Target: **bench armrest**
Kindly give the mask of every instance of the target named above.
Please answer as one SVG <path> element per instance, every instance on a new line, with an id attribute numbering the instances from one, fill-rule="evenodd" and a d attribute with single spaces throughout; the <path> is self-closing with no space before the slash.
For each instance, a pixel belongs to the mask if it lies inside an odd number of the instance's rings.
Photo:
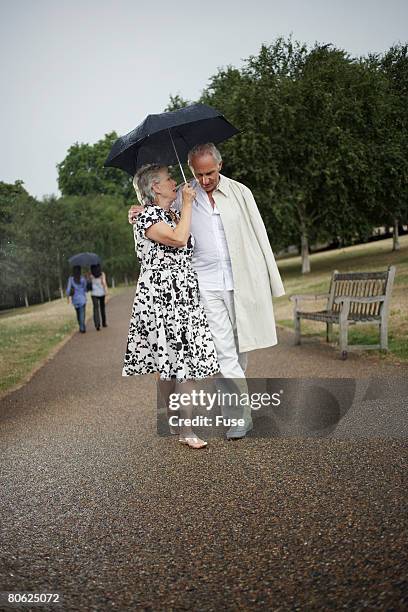
<path id="1" fill-rule="evenodd" d="M 324 298 L 328 298 L 330 294 L 328 293 L 326 294 L 305 294 L 293 295 L 289 297 L 290 300 L 295 302 L 304 300 L 308 300 L 311 301 Z"/>

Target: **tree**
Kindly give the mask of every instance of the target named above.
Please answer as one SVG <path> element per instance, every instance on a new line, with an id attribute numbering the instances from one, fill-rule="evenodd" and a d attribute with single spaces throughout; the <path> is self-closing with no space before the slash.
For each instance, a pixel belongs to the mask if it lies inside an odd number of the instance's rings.
<path id="1" fill-rule="evenodd" d="M 334 239 L 344 243 L 367 238 L 373 226 L 372 212 L 375 208 L 375 197 L 379 178 L 378 173 L 372 173 L 373 164 L 377 159 L 381 120 L 382 100 L 378 101 L 377 90 L 382 82 L 377 73 L 367 69 L 365 64 L 352 58 L 344 51 L 329 45 L 316 45 L 310 51 L 301 43 L 279 38 L 270 46 L 263 45 L 258 55 L 249 57 L 241 70 L 231 67 L 218 71 L 203 94 L 202 100 L 216 107 L 241 130 L 240 134 L 222 145 L 221 150 L 226 154 L 226 172 L 249 185 L 253 191 L 261 211 L 273 246 L 279 249 L 295 242 L 300 245 L 302 256 L 302 273 L 310 271 L 308 254 L 312 243 Z"/>
<path id="2" fill-rule="evenodd" d="M 382 119 L 382 106 L 376 93 L 382 85 L 376 74 L 368 70 L 364 64 L 349 57 L 347 53 L 333 47 L 316 45 L 305 59 L 297 85 L 300 92 L 300 104 L 297 108 L 292 154 L 292 170 L 296 173 L 298 194 L 302 193 L 297 208 L 303 248 L 311 241 L 335 239 L 344 244 L 351 244 L 357 238 L 360 242 L 372 233 L 373 221 L 371 213 L 375 208 L 375 197 L 379 176 L 374 172 L 379 131 Z M 302 271 L 308 271 L 305 265 Z"/>
<path id="3" fill-rule="evenodd" d="M 388 87 L 387 92 L 387 102 L 384 112 L 384 127 L 382 135 L 382 145 L 380 162 L 382 170 L 382 178 L 379 190 L 379 202 L 381 209 L 380 215 L 383 222 L 387 225 L 392 224 L 394 229 L 393 236 L 393 250 L 398 250 L 400 247 L 398 239 L 398 225 L 408 221 L 408 110 L 407 106 L 408 92 L 408 44 L 399 44 L 391 47 L 383 56 L 371 56 L 371 62 L 375 69 L 379 69 L 386 79 Z"/>
<path id="4" fill-rule="evenodd" d="M 34 200 L 23 187 L 24 183 L 22 180 L 17 180 L 14 184 L 10 184 L 0 181 L 0 243 L 2 243 L 10 237 L 10 232 L 12 232 L 12 225 L 15 215 L 15 206 L 18 201 L 25 201 L 32 203 Z"/>
<path id="5" fill-rule="evenodd" d="M 60 252 L 66 277 L 69 271 L 68 258 L 73 254 L 84 251 L 96 252 L 101 258 L 104 269 L 108 277 L 122 278 L 126 280 L 130 277 L 134 278 L 138 268 L 134 248 L 134 242 L 132 229 L 127 220 L 127 210 L 115 196 L 74 196 L 63 197 L 58 201 L 59 207 L 63 210 L 68 230 L 65 238 L 69 238 Z"/>
<path id="6" fill-rule="evenodd" d="M 183 98 L 178 94 L 174 95 L 170 94 L 170 100 L 167 106 L 165 107 L 164 112 L 168 112 L 184 108 L 192 103 L 192 102 L 189 101 Z"/>
<path id="7" fill-rule="evenodd" d="M 76 143 L 69 148 L 68 153 L 64 160 L 57 165 L 58 171 L 58 184 L 63 196 L 74 195 L 78 196 L 89 195 L 115 195 L 125 202 L 131 201 L 134 197 L 134 192 L 131 178 L 122 170 L 115 168 L 104 168 L 104 163 L 114 142 L 118 137 L 116 132 L 111 132 L 93 145 Z"/>
<path id="8" fill-rule="evenodd" d="M 35 284 L 36 254 L 33 250 L 24 230 L 24 214 L 26 210 L 33 217 L 35 213 L 37 202 L 25 189 L 21 180 L 20 180 L 11 185 L 0 181 L 0 303 L 11 306 L 22 298 L 27 307 L 29 303 L 29 295 Z"/>

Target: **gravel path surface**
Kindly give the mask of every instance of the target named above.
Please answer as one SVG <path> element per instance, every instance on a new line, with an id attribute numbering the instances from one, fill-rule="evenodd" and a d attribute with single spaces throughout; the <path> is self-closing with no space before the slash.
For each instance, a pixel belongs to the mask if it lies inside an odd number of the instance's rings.
<path id="1" fill-rule="evenodd" d="M 154 376 L 121 378 L 121 369 L 134 288 L 111 300 L 108 312 L 109 327 L 98 333 L 88 326 L 88 334 L 74 336 L 24 387 L 2 399 L 0 404 L 1 458 L 0 591 L 27 592 L 61 592 L 64 611 L 133 610 L 406 610 L 408 606 L 407 545 L 407 438 L 335 439 L 253 438 L 232 442 L 216 438 L 202 451 L 189 450 L 172 439 L 156 436 L 155 383 Z M 338 376 L 362 378 L 373 374 L 374 360 L 353 355 L 344 363 L 330 347 L 307 345 L 293 348 L 291 333 L 282 330 L 278 347 L 251 354 L 248 376 L 256 377 Z M 407 368 L 378 364 L 376 375 L 405 380 Z M 379 418 L 375 398 L 370 401 L 365 396 L 372 433 Z M 407 405 L 404 396 L 389 399 L 390 409 L 403 416 Z"/>

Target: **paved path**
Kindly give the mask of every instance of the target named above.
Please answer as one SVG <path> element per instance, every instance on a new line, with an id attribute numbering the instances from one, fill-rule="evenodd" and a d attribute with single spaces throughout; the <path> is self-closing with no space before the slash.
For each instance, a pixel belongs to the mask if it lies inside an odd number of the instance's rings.
<path id="1" fill-rule="evenodd" d="M 60 592 L 64 599 L 63 610 L 329 610 L 402 610 L 408 606 L 406 481 L 407 447 L 405 439 L 347 439 L 248 438 L 234 443 L 215 438 L 205 451 L 193 451 L 155 433 L 155 377 L 121 378 L 121 369 L 133 290 L 111 299 L 108 312 L 109 327 L 98 333 L 90 327 L 87 335 L 77 335 L 22 388 L 3 399 L 0 404 L 2 490 L 0 536 L 0 591 Z M 329 376 L 362 377 L 372 374 L 373 362 L 352 355 L 347 362 L 340 362 L 329 347 L 311 346 L 293 347 L 290 332 L 281 332 L 279 347 L 250 355 L 249 376 Z M 381 364 L 378 372 L 392 382 L 407 373 L 406 367 L 396 368 Z M 372 427 L 376 427 L 380 412 L 375 400 L 365 402 Z M 391 398 L 390 410 L 403 415 L 404 397 Z M 355 412 L 353 418 L 369 419 Z"/>

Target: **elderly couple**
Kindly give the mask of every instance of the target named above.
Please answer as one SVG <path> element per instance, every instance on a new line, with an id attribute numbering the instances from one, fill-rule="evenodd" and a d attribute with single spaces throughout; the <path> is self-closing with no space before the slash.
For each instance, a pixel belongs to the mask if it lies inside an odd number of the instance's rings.
<path id="1" fill-rule="evenodd" d="M 217 375 L 218 384 L 238 384 L 241 392 L 246 389 L 245 375 L 248 351 L 277 345 L 272 299 L 285 293 L 264 225 L 252 193 L 246 186 L 221 174 L 222 157 L 213 143 L 193 147 L 188 156 L 188 164 L 196 179 L 178 190 L 166 167 L 147 164 L 136 173 L 133 184 L 143 207 L 135 206 L 129 210 L 129 221 L 134 224 L 136 250 L 141 266 L 131 318 L 123 372 L 125 376 L 158 372 L 161 395 L 167 405 L 170 394 L 192 392 L 196 380 Z M 208 444 L 196 436 L 191 426 L 192 406 L 181 407 L 180 428 L 171 428 L 172 433 L 177 433 L 180 442 L 192 448 L 202 448 Z M 252 427 L 251 411 L 249 406 L 226 433 L 228 439 L 243 438 Z"/>

